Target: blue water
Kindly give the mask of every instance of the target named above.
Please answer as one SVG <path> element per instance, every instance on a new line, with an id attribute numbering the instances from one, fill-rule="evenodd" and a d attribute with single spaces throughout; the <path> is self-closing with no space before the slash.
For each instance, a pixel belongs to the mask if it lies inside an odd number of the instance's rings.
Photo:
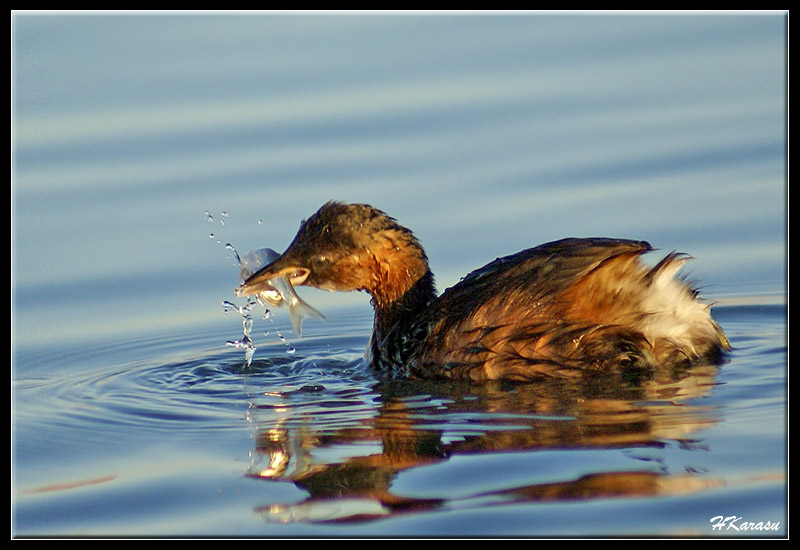
<path id="1" fill-rule="evenodd" d="M 12 535 L 17 536 L 649 536 L 787 536 L 788 412 L 786 103 L 787 23 L 786 15 L 463 15 L 457 16 L 57 15 L 16 12 L 12 18 Z M 682 250 L 697 258 L 686 271 L 699 284 L 735 348 L 726 364 L 646 381 L 601 381 L 583 388 L 554 384 L 468 386 L 382 380 L 362 361 L 372 322 L 367 295 L 299 291 L 328 321 L 307 320 L 302 339 L 293 336 L 285 311 L 254 322 L 254 363 L 246 369 L 243 352 L 225 344 L 242 335 L 241 317 L 220 305 L 233 300 L 238 271 L 231 249 L 285 248 L 302 220 L 329 199 L 372 203 L 414 230 L 426 248 L 440 290 L 493 258 L 560 237 L 597 235 L 646 239 L 663 251 Z M 717 515 L 739 517 L 728 524 L 779 523 L 777 532 L 713 528 Z"/>

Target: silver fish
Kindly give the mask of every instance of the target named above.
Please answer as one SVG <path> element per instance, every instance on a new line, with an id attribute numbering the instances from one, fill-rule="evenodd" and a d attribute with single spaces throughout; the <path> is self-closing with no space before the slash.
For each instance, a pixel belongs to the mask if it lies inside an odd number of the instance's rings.
<path id="1" fill-rule="evenodd" d="M 324 321 L 325 317 L 315 309 L 303 301 L 297 294 L 287 274 L 283 275 L 270 280 L 270 283 L 273 285 L 288 308 L 293 329 L 298 338 L 302 336 L 302 323 L 305 318 L 312 317 Z"/>
<path id="2" fill-rule="evenodd" d="M 280 307 L 286 303 L 294 332 L 298 337 L 302 337 L 302 323 L 305 318 L 311 317 L 324 321 L 325 317 L 319 312 L 301 299 L 297 294 L 288 275 L 284 274 L 264 282 L 262 287 L 255 292 L 250 289 L 245 291 L 243 283 L 235 291 L 238 296 L 254 294 L 263 306 L 265 302 L 275 307 Z M 243 282 L 264 267 L 271 263 L 281 255 L 270 248 L 263 248 L 249 253 L 240 260 L 240 277 Z"/>

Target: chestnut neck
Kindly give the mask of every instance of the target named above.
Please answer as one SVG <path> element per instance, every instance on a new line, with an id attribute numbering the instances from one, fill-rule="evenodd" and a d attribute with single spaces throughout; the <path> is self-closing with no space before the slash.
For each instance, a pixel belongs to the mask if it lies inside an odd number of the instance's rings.
<path id="1" fill-rule="evenodd" d="M 391 301 L 381 299 L 380 293 L 373 293 L 372 303 L 375 314 L 375 330 L 384 335 L 408 325 L 419 318 L 422 313 L 427 310 L 432 300 L 436 299 L 436 291 L 433 274 L 430 270 L 426 269 L 425 273 L 397 298 Z"/>
<path id="2" fill-rule="evenodd" d="M 436 296 L 435 286 L 424 249 L 411 232 L 390 219 L 384 218 L 380 220 L 387 225 L 380 230 L 362 233 L 357 242 L 358 254 L 350 256 L 351 265 L 346 271 L 358 279 L 356 286 L 370 294 L 376 315 L 382 318 L 390 318 L 398 312 L 411 311 L 425 307 L 430 300 Z"/>
<path id="3" fill-rule="evenodd" d="M 384 364 L 387 360 L 401 362 L 418 344 L 415 339 L 419 323 L 437 296 L 434 280 L 424 249 L 410 231 L 397 225 L 392 225 L 382 231 L 371 233 L 367 255 L 361 257 L 360 266 L 369 266 L 369 274 L 362 288 L 371 294 L 374 311 L 373 346 L 373 359 L 378 364 Z"/>

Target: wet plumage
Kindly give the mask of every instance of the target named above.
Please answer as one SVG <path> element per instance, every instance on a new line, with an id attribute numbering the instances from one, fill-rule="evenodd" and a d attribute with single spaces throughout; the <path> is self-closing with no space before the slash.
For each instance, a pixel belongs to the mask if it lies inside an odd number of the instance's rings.
<path id="1" fill-rule="evenodd" d="M 490 262 L 438 296 L 424 250 L 412 233 L 386 214 L 370 206 L 330 202 L 302 224 L 295 239 L 281 256 L 249 278 L 242 287 L 244 293 L 255 292 L 275 276 L 287 276 L 291 282 L 334 291 L 362 290 L 371 294 L 375 317 L 369 352 L 374 367 L 424 377 L 440 377 L 480 381 L 496 379 L 529 380 L 544 377 L 569 377 L 615 368 L 642 368 L 718 360 L 729 345 L 720 327 L 711 319 L 709 306 L 697 300 L 697 291 L 675 274 L 689 256 L 671 253 L 652 268 L 645 267 L 639 256 L 652 250 L 647 242 L 604 238 L 566 239 L 545 244 Z"/>

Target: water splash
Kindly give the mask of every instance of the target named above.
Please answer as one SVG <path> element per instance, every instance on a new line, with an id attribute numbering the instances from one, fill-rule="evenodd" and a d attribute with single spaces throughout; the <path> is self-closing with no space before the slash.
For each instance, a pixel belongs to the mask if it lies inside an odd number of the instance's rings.
<path id="1" fill-rule="evenodd" d="M 222 302 L 222 306 L 226 311 L 231 310 L 236 311 L 242 318 L 242 327 L 243 333 L 240 339 L 232 341 L 227 341 L 226 345 L 240 349 L 244 349 L 246 366 L 250 366 L 254 355 L 257 348 L 253 343 L 251 335 L 253 325 L 252 308 L 256 305 L 255 301 L 248 299 L 244 305 L 240 306 L 226 300 Z"/>
<path id="2" fill-rule="evenodd" d="M 257 348 L 253 341 L 252 333 L 254 322 L 254 308 L 259 306 L 264 307 L 263 319 L 274 325 L 274 316 L 267 306 L 282 305 L 283 300 L 276 290 L 274 300 L 268 292 L 253 296 L 247 296 L 244 304 L 240 305 L 228 300 L 223 300 L 221 304 L 225 312 L 235 312 L 242 317 L 242 336 L 235 340 L 228 340 L 225 345 L 238 349 L 244 349 L 246 367 L 250 367 Z M 280 254 L 270 249 L 262 249 L 251 252 L 245 256 L 241 256 L 234 245 L 229 242 L 224 245 L 228 257 L 239 270 L 240 279 L 244 280 L 260 268 L 274 260 Z M 217 220 L 207 209 L 204 213 L 206 219 L 210 224 L 218 221 L 223 227 L 229 215 L 227 211 L 221 211 Z M 273 332 L 280 342 L 284 345 L 286 353 L 291 355 L 297 352 L 276 327 Z M 208 238 L 219 244 L 223 243 L 217 234 L 212 232 Z M 264 330 L 264 336 L 270 336 L 270 330 Z M 297 320 L 292 316 L 293 327 Z M 256 222 L 260 225 L 264 222 L 260 219 Z M 317 313 L 317 318 L 325 318 Z M 295 329 L 296 334 L 300 335 L 299 331 Z"/>

